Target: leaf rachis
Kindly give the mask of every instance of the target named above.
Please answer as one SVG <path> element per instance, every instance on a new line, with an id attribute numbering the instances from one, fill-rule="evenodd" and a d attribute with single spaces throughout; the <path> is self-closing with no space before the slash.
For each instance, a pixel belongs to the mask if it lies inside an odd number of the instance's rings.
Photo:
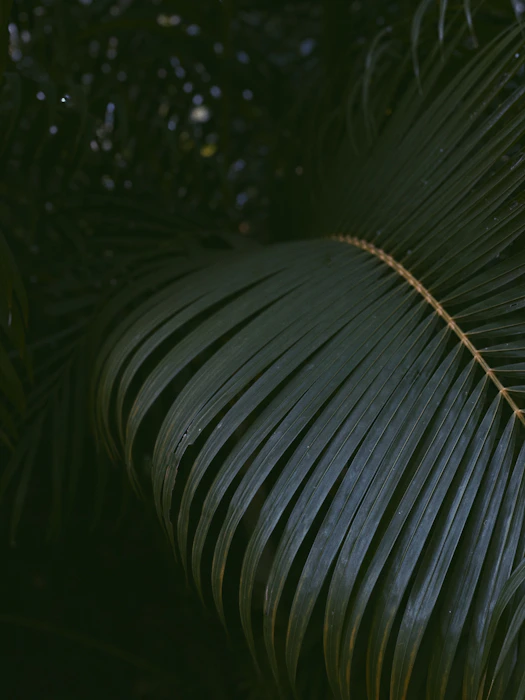
<path id="1" fill-rule="evenodd" d="M 456 335 L 463 344 L 471 353 L 486 374 L 492 381 L 500 393 L 510 406 L 518 420 L 525 426 L 525 416 L 521 410 L 509 394 L 507 389 L 502 383 L 480 352 L 443 306 L 421 283 L 412 273 L 385 251 L 366 240 L 351 236 L 339 235 L 331 238 L 352 245 L 373 255 L 393 269 L 421 295 Z"/>

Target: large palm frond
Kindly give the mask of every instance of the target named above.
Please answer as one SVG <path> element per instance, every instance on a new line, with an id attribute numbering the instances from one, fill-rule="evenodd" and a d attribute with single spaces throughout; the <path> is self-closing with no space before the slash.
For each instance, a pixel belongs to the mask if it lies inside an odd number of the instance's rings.
<path id="1" fill-rule="evenodd" d="M 357 115 L 350 100 L 348 128 L 329 179 L 319 221 L 329 239 L 280 245 L 183 277 L 151 298 L 110 337 L 97 369 L 96 422 L 100 436 L 115 451 L 119 440 L 132 480 L 144 484 L 139 458 L 150 449 L 153 497 L 170 541 L 205 596 L 208 573 L 217 610 L 226 619 L 224 577 L 238 583 L 240 619 L 255 659 L 267 658 L 277 679 L 296 688 L 301 653 L 322 637 L 328 681 L 336 698 L 381 698 L 519 698 L 525 685 L 523 623 L 525 534 L 524 362 L 525 334 L 524 164 L 521 145 L 525 132 L 522 34 L 517 27 L 496 36 L 481 52 L 472 54 L 457 34 L 438 61 L 439 47 L 421 67 L 421 84 L 400 72 L 374 138 L 362 140 L 370 115 Z M 242 539 L 242 522 L 249 527 L 247 540 Z M 284 643 L 279 634 L 281 623 L 287 628 Z M 264 652 L 256 640 L 263 631 Z"/>

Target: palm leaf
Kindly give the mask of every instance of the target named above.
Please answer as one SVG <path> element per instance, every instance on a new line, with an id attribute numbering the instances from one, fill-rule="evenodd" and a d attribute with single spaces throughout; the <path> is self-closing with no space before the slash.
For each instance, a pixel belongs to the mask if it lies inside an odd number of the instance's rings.
<path id="1" fill-rule="evenodd" d="M 188 272 L 147 301 L 109 338 L 97 370 L 96 423 L 100 438 L 116 451 L 118 441 L 133 481 L 142 482 L 137 465 L 149 455 L 153 498 L 171 544 L 206 599 L 209 575 L 216 608 L 226 622 L 233 614 L 225 599 L 226 581 L 238 588 L 240 617 L 251 651 L 260 664 L 268 663 L 282 686 L 297 690 L 304 654 L 322 640 L 328 681 L 336 698 L 457 698 L 475 699 L 521 697 L 525 682 L 523 659 L 523 594 L 525 453 L 523 404 L 525 327 L 523 162 L 520 143 L 525 134 L 522 35 L 517 27 L 496 37 L 473 58 L 458 38 L 438 64 L 432 52 L 421 68 L 422 95 L 417 80 L 401 81 L 371 146 L 347 132 L 338 153 L 319 218 L 323 231 L 334 239 L 285 244 L 217 263 L 204 272 Z M 349 122 L 358 132 L 371 117 L 366 113 Z"/>

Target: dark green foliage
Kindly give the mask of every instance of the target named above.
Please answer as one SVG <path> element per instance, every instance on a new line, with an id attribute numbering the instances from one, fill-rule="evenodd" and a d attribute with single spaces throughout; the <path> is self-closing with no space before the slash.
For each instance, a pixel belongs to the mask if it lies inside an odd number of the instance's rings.
<path id="1" fill-rule="evenodd" d="M 520 4 L 423 1 L 381 11 L 382 4 L 325 5 L 321 29 L 320 8 L 292 7 L 312 34 L 302 69 L 285 58 L 292 36 L 274 54 L 260 38 L 277 15 L 283 28 L 291 26 L 290 9 L 264 11 L 226 1 L 197 20 L 193 3 L 176 12 L 169 3 L 94 4 L 83 8 L 52 3 L 52 24 L 36 23 L 30 63 L 10 50 L 19 67 L 5 73 L 2 207 L 4 288 L 2 438 L 9 457 L 0 478 L 0 495 L 11 495 L 10 528 L 13 539 L 23 511 L 48 492 L 51 502 L 50 534 L 60 532 L 80 490 L 86 492 L 86 463 L 97 464 L 98 478 L 89 477 L 89 517 L 100 515 L 109 459 L 125 468 L 135 490 L 154 504 L 171 546 L 204 601 L 213 602 L 223 622 L 237 634 L 242 630 L 259 671 L 285 695 L 366 699 L 519 700 L 525 695 L 524 619 L 525 491 L 524 409 L 525 285 L 524 210 L 525 60 Z M 207 83 L 221 82 L 220 108 L 210 110 Z M 49 59 L 46 25 L 62 37 Z M 256 89 L 241 88 L 249 65 Z"/>

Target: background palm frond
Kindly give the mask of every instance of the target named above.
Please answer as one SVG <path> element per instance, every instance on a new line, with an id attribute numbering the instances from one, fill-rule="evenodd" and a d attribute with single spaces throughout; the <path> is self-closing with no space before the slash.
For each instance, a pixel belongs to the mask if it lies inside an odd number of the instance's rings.
<path id="1" fill-rule="evenodd" d="M 28 349 L 35 359 L 33 388 L 14 371 L 10 354 L 3 361 L 7 404 L 2 406 L 2 435 L 12 441 L 18 431 L 17 451 L 5 457 L 0 489 L 3 495 L 9 487 L 15 506 L 10 526 L 13 539 L 28 488 L 51 496 L 51 532 L 59 533 L 65 506 L 71 512 L 83 465 L 95 456 L 89 454 L 90 434 L 86 421 L 89 367 L 94 353 L 93 326 L 108 298 L 139 277 L 153 276 L 156 262 L 171 255 L 175 265 L 186 256 L 206 265 L 207 251 L 254 246 L 252 239 L 229 234 L 226 229 L 224 212 L 215 213 L 223 190 L 221 169 L 213 166 L 217 135 L 212 118 L 201 121 L 191 116 L 200 104 L 191 98 L 213 86 L 219 76 L 207 74 L 204 64 L 190 67 L 196 73 L 186 76 L 184 53 L 170 57 L 169 44 L 176 28 L 159 25 L 159 9 L 149 5 L 146 18 L 139 12 L 143 28 L 140 39 L 151 58 L 146 71 L 126 21 L 133 22 L 135 8 L 129 7 L 130 16 L 115 18 L 110 7 L 51 4 L 28 13 L 21 2 L 16 4 L 16 23 L 9 24 L 11 64 L 1 88 L 0 223 L 8 238 L 2 238 L 2 260 L 10 272 L 2 273 L 5 324 L 9 323 L 9 349 L 23 350 L 18 306 L 11 310 L 15 260 L 22 269 L 29 299 L 22 298 L 26 324 L 29 309 Z M 195 194 L 191 195 L 191 183 L 213 174 L 207 211 L 196 211 Z M 183 76 L 192 90 L 158 89 L 154 99 L 140 85 L 163 87 L 168 68 L 184 86 Z M 185 31 L 194 25 L 186 17 L 178 31 L 184 35 L 187 48 L 203 39 Z M 39 467 L 34 470 L 34 460 L 50 463 L 51 490 Z M 50 53 L 48 35 L 50 29 L 59 34 Z M 178 188 L 173 198 L 173 179 L 183 172 Z M 22 410 L 23 393 L 28 393 L 28 411 Z M 141 127 L 145 119 L 155 127 L 147 131 Z M 104 477 L 103 456 L 96 460 Z M 181 141 L 192 142 L 191 148 L 180 148 Z M 210 40 L 206 39 L 207 50 L 213 52 Z M 7 244 L 14 255 L 3 253 Z"/>

